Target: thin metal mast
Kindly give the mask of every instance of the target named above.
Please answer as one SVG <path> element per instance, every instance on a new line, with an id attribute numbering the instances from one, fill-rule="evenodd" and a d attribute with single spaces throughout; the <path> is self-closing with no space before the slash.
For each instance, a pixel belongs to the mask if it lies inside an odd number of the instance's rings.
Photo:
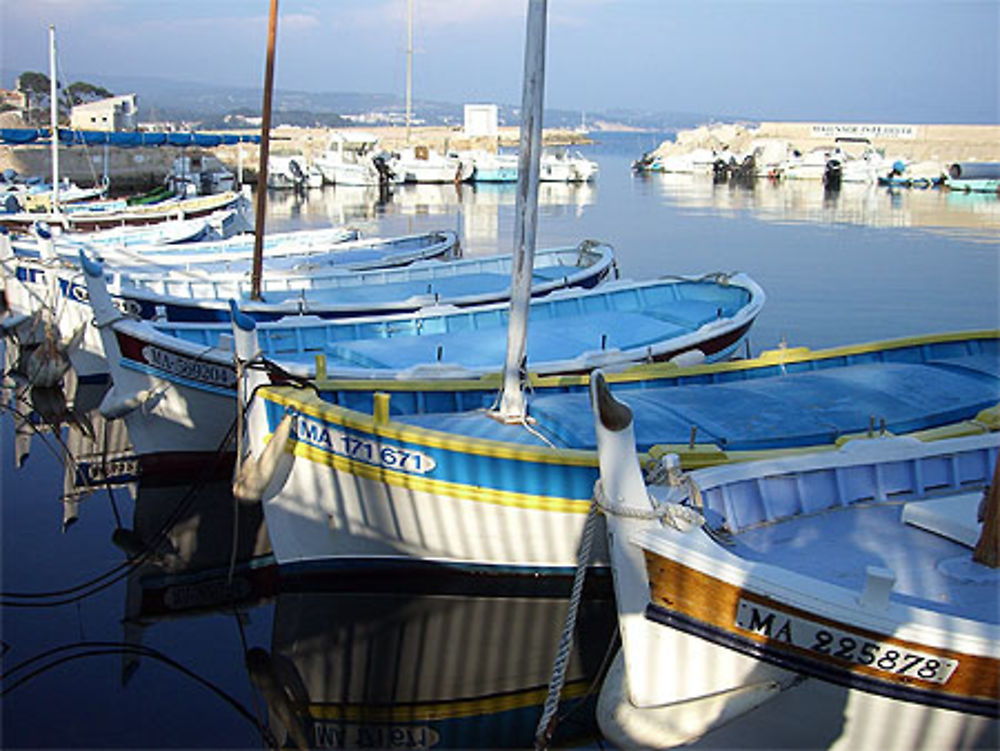
<path id="1" fill-rule="evenodd" d="M 540 155 L 542 144 L 542 114 L 544 98 L 545 51 L 547 0 L 530 0 L 528 11 L 521 114 L 520 143 L 512 272 L 512 293 L 509 314 L 507 346 L 501 397 L 496 416 L 506 422 L 518 422 L 526 417 L 524 390 L 526 373 L 526 341 L 537 228 Z"/>
<path id="2" fill-rule="evenodd" d="M 412 103 L 412 68 L 413 46 L 413 0 L 408 0 L 408 33 L 407 56 L 406 85 L 406 142 L 410 143 L 411 131 Z"/>
<path id="3" fill-rule="evenodd" d="M 49 25 L 49 37 L 50 57 L 49 61 L 50 75 L 50 116 L 51 138 L 52 185 L 51 212 L 56 213 L 59 209 L 59 151 L 58 114 L 56 52 L 55 29 L 54 25 Z"/>

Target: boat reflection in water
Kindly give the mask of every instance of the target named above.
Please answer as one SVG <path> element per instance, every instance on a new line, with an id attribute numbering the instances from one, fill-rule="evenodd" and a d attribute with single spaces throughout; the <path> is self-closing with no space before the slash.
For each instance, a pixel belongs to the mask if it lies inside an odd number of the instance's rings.
<path id="1" fill-rule="evenodd" d="M 365 235 L 399 232 L 403 234 L 412 230 L 411 222 L 428 217 L 440 217 L 435 226 L 456 228 L 466 253 L 495 253 L 498 243 L 510 236 L 506 226 L 512 222 L 516 203 L 516 183 L 409 184 L 394 185 L 387 190 L 374 186 L 329 186 L 300 193 L 271 191 L 268 195 L 268 230 L 276 232 L 286 226 L 312 226 L 345 225 L 360 228 Z M 577 216 L 596 201 L 598 186 L 592 183 L 540 183 L 539 188 L 539 208 L 547 216 Z"/>
<path id="2" fill-rule="evenodd" d="M 253 650 L 257 666 L 279 680 L 284 692 L 269 702 L 272 729 L 280 740 L 276 721 L 287 715 L 286 695 L 294 712 L 289 734 L 293 740 L 301 733 L 315 748 L 474 748 L 531 747 L 547 694 L 553 663 L 568 609 L 568 581 L 557 587 L 543 581 L 477 577 L 465 581 L 425 574 L 413 581 L 320 576 L 280 581 L 270 650 Z M 585 594 L 578 611 L 574 648 L 569 660 L 553 745 L 579 743 L 597 738 L 593 694 L 604 657 L 616 633 L 610 591 Z"/>
<path id="3" fill-rule="evenodd" d="M 664 202 L 688 209 L 707 209 L 717 212 L 751 212 L 760 220 L 783 222 L 842 223 L 877 227 L 958 229 L 971 238 L 978 233 L 994 240 L 1000 229 L 1000 198 L 995 195 L 976 196 L 939 188 L 927 189 L 886 187 L 875 184 L 843 183 L 838 190 L 827 190 L 817 181 L 801 180 L 781 181 L 758 179 L 747 185 L 714 184 L 711 175 L 663 173 L 641 176 L 636 179 L 647 180 L 659 190 Z"/>
<path id="4" fill-rule="evenodd" d="M 251 524 L 241 525 L 232 575 L 221 557 L 185 556 L 197 550 L 225 553 L 232 548 L 231 529 L 202 521 L 197 537 L 174 530 L 168 536 L 174 547 L 159 552 L 129 580 L 125 624 L 126 642 L 138 646 L 146 629 L 162 620 L 272 608 L 271 643 L 248 644 L 245 657 L 250 683 L 267 705 L 267 730 L 280 748 L 530 748 L 542 712 L 569 603 L 570 581 L 428 573 L 373 577 L 361 571 L 313 571 L 293 577 L 281 576 L 260 548 Z M 580 604 L 553 737 L 555 745 L 587 742 L 599 737 L 594 712 L 599 679 L 617 633 L 609 579 L 589 583 Z M 135 535 L 148 543 L 149 528 L 163 522 L 136 516 Z M 125 678 L 139 666 L 138 650 L 125 662 Z M 211 530 L 218 536 L 213 544 L 206 535 Z M 191 564 L 211 560 L 207 569 Z M 159 508 L 139 502 L 136 509 Z"/>
<path id="5" fill-rule="evenodd" d="M 180 516 L 154 557 L 129 580 L 125 624 L 127 642 L 140 645 L 146 627 L 175 618 L 272 609 L 270 643 L 247 643 L 245 659 L 251 685 L 267 705 L 267 730 L 280 748 L 472 748 L 531 747 L 542 710 L 569 604 L 570 581 L 477 576 L 423 571 L 418 575 L 371 576 L 362 570 L 315 570 L 282 577 L 263 548 L 255 516 L 241 520 L 233 563 L 224 560 L 233 548 L 232 527 L 220 518 L 215 524 L 202 515 L 197 534 L 189 528 L 194 515 Z M 554 735 L 555 745 L 586 742 L 598 737 L 594 713 L 599 677 L 616 635 L 610 580 L 588 582 L 577 615 L 574 647 L 569 658 Z M 162 497 L 145 496 L 141 485 L 134 532 L 146 545 L 167 520 Z M 126 675 L 138 668 L 138 656 L 126 666 Z"/>
<path id="6" fill-rule="evenodd" d="M 63 468 L 62 502 L 64 531 L 79 518 L 80 503 L 97 490 L 126 485 L 134 496 L 138 468 L 124 424 L 120 421 L 107 421 L 98 410 L 108 384 L 79 383 L 72 369 L 68 370 L 60 384 L 52 387 L 31 386 L 21 367 L 26 351 L 10 340 L 3 346 L 5 382 L 0 402 L 10 410 L 14 425 L 14 468 L 23 467 L 32 451 L 51 451 L 58 457 Z"/>

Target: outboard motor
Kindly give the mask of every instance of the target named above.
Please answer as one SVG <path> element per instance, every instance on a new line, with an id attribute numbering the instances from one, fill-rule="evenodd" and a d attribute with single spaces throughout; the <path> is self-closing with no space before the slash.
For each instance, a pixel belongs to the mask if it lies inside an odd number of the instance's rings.
<path id="1" fill-rule="evenodd" d="M 21 206 L 16 195 L 11 192 L 4 197 L 0 203 L 0 212 L 13 214 L 21 211 Z"/>
<path id="2" fill-rule="evenodd" d="M 296 160 L 292 159 L 288 163 L 289 170 L 292 174 L 294 179 L 296 190 L 300 190 L 304 188 L 306 176 L 302 169 Z"/>
<path id="3" fill-rule="evenodd" d="M 738 185 L 750 188 L 754 187 L 756 175 L 756 162 L 753 154 L 748 154 L 738 166 L 733 167 L 730 177 L 731 184 Z"/>
<path id="4" fill-rule="evenodd" d="M 831 191 L 835 191 L 840 189 L 842 180 L 843 165 L 839 159 L 831 159 L 826 162 L 823 177 L 823 183 L 826 190 Z"/>
<path id="5" fill-rule="evenodd" d="M 713 161 L 713 182 L 716 184 L 724 183 L 729 180 L 730 166 L 726 160 L 720 158 Z"/>
<path id="6" fill-rule="evenodd" d="M 392 171 L 385 157 L 381 155 L 373 156 L 373 162 L 380 176 L 380 182 L 386 183 L 390 181 L 393 175 Z"/>

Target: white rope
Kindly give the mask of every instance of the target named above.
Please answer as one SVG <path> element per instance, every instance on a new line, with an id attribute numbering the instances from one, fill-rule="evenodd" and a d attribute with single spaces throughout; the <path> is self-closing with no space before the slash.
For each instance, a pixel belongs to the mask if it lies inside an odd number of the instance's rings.
<path id="1" fill-rule="evenodd" d="M 614 502 L 606 498 L 599 480 L 595 485 L 595 502 L 603 513 L 616 516 L 641 520 L 659 521 L 681 531 L 688 531 L 704 524 L 704 517 L 693 507 L 681 504 L 662 502 L 647 494 L 648 508 L 630 504 Z M 697 487 L 689 480 L 690 486 L 696 491 Z"/>
<path id="2" fill-rule="evenodd" d="M 595 495 L 591 503 L 583 530 L 578 555 L 578 563 L 576 568 L 566 621 L 561 637 L 549 685 L 549 690 L 544 706 L 543 712 L 536 729 L 535 742 L 535 749 L 544 749 L 548 747 L 555 729 L 553 719 L 558 708 L 561 691 L 563 686 L 575 629 L 576 618 L 582 593 L 582 589 L 590 557 L 593 534 L 597 517 L 598 505 L 596 494 L 600 480 L 595 485 Z"/>
<path id="3" fill-rule="evenodd" d="M 608 501 L 600 479 L 595 482 L 592 499 L 581 537 L 577 563 L 566 621 L 560 640 L 549 684 L 549 690 L 535 734 L 535 749 L 548 749 L 555 729 L 554 720 L 565 678 L 586 571 L 590 559 L 593 535 L 598 510 L 608 514 L 638 519 L 658 520 L 682 531 L 688 531 L 704 524 L 703 516 L 692 507 L 671 503 L 660 503 L 649 495 L 650 508 Z M 689 480 L 690 487 L 697 492 L 697 486 Z"/>

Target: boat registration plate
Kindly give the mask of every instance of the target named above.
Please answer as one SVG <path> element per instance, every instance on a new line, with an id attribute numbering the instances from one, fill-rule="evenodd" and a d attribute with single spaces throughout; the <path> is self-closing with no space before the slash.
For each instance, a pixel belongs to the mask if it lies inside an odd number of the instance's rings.
<path id="1" fill-rule="evenodd" d="M 437 466 L 434 458 L 422 452 L 356 435 L 300 414 L 296 422 L 295 431 L 297 440 L 327 452 L 375 466 L 412 473 L 425 474 L 434 470 Z"/>
<path id="2" fill-rule="evenodd" d="M 767 638 L 772 642 L 798 648 L 847 666 L 860 665 L 888 674 L 939 684 L 947 682 L 959 665 L 959 661 L 920 651 L 913 650 L 896 643 L 874 640 L 846 629 L 837 628 L 740 598 L 737 608 L 735 622 L 739 628 Z"/>

